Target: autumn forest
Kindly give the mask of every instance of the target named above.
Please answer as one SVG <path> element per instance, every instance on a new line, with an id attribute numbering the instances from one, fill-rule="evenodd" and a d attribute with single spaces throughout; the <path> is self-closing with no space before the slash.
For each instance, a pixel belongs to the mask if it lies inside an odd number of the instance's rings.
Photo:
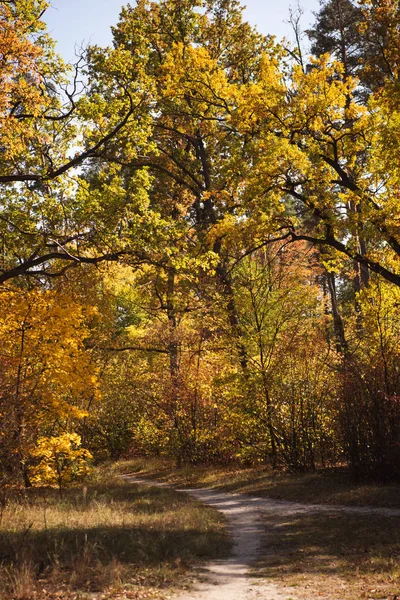
<path id="1" fill-rule="evenodd" d="M 301 32 L 299 14 L 292 12 L 287 41 L 263 36 L 245 22 L 237 0 L 138 0 L 122 9 L 111 47 L 88 46 L 71 66 L 58 57 L 42 19 L 48 5 L 44 0 L 0 0 L 0 338 L 0 486 L 67 485 L 104 460 L 132 455 L 167 457 L 179 464 L 263 464 L 296 472 L 346 464 L 357 478 L 400 478 L 400 14 L 395 0 L 324 0 L 310 30 Z"/>

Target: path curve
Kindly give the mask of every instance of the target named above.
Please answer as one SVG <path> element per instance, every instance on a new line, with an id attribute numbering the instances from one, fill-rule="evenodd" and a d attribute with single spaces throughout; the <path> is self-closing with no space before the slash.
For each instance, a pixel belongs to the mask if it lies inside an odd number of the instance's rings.
<path id="1" fill-rule="evenodd" d="M 283 519 L 290 515 L 313 512 L 363 514 L 379 514 L 387 516 L 400 516 L 400 509 L 372 507 L 353 507 L 337 505 L 304 504 L 251 496 L 243 494 L 218 492 L 210 488 L 178 489 L 161 482 L 141 479 L 128 474 L 122 477 L 140 485 L 170 487 L 179 492 L 185 493 L 208 505 L 213 507 L 225 515 L 228 521 L 228 530 L 233 542 L 232 557 L 211 561 L 203 571 L 205 575 L 195 583 L 194 588 L 177 595 L 175 600 L 287 600 L 288 592 L 265 579 L 250 576 L 249 571 L 259 556 L 260 545 L 266 530 L 261 521 L 262 514 L 280 515 Z"/>

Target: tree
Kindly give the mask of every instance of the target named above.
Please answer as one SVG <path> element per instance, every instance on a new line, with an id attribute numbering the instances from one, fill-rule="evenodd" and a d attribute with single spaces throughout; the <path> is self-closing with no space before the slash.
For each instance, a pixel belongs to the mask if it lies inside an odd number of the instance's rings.
<path id="1" fill-rule="evenodd" d="M 385 130 L 388 117 L 384 110 L 363 107 L 359 105 L 354 96 L 356 81 L 343 77 L 343 66 L 324 57 L 314 61 L 314 68 L 307 73 L 295 66 L 290 84 L 284 80 L 278 67 L 272 64 L 266 72 L 275 84 L 276 93 L 281 99 L 272 106 L 266 81 L 263 88 L 259 87 L 252 102 L 253 110 L 262 120 L 262 128 L 257 137 L 257 146 L 265 149 L 259 158 L 254 155 L 252 172 L 247 185 L 256 187 L 261 182 L 270 192 L 270 198 L 275 204 L 276 221 L 280 222 L 280 230 L 287 239 L 308 241 L 319 246 L 329 247 L 357 262 L 360 266 L 378 274 L 396 285 L 400 285 L 398 266 L 400 247 L 397 226 L 397 211 L 393 199 L 397 185 L 390 171 L 384 171 L 377 149 L 382 147 L 381 131 Z M 240 131 L 251 135 L 252 125 L 243 120 L 240 125 Z M 293 200 L 284 204 L 285 196 Z M 360 238 L 369 243 L 362 245 Z"/>
<path id="2" fill-rule="evenodd" d="M 280 463 L 293 470 L 307 470 L 315 467 L 318 457 L 333 457 L 332 435 L 326 425 L 332 413 L 334 390 L 330 383 L 330 373 L 322 358 L 325 352 L 329 355 L 325 333 L 325 317 L 323 304 L 317 300 L 320 293 L 318 281 L 322 270 L 318 262 L 318 254 L 310 245 L 302 242 L 293 245 L 281 242 L 267 246 L 248 257 L 236 268 L 235 285 L 237 295 L 241 298 L 240 317 L 248 351 L 252 382 L 252 396 L 247 405 L 248 414 L 243 410 L 243 427 L 248 430 L 247 456 L 270 463 L 275 469 Z"/>
<path id="3" fill-rule="evenodd" d="M 322 299 L 318 314 L 326 313 L 327 326 L 312 325 L 316 348 L 333 356 L 330 368 L 337 369 L 348 346 L 347 325 L 354 311 L 341 297 L 344 286 L 339 272 L 353 279 L 352 304 L 359 310 L 359 294 L 377 274 L 400 286 L 398 259 L 400 251 L 396 208 L 397 172 L 390 149 L 385 154 L 383 132 L 396 148 L 396 116 L 392 119 L 384 96 L 371 98 L 369 107 L 361 105 L 358 84 L 342 64 L 324 55 L 313 60 L 313 68 L 306 71 L 292 64 L 283 49 L 262 38 L 243 22 L 236 2 L 207 2 L 200 11 L 198 2 L 177 3 L 166 0 L 158 3 L 141 2 L 124 10 L 114 32 L 115 46 L 105 52 L 93 47 L 90 53 L 91 92 L 89 110 L 99 118 L 119 110 L 119 98 L 113 95 L 118 80 L 135 89 L 146 87 L 148 94 L 141 108 L 148 127 L 146 139 L 138 146 L 127 128 L 117 143 L 105 146 L 86 175 L 87 194 L 109 202 L 114 198 L 128 198 L 136 176 L 149 177 L 144 201 L 147 211 L 139 212 L 142 225 L 141 239 L 146 239 L 145 262 L 139 280 L 150 317 L 144 328 L 130 331 L 124 351 L 138 352 L 141 360 L 157 373 L 150 400 L 157 409 L 142 415 L 135 440 L 151 440 L 148 447 L 173 454 L 179 460 L 192 460 L 199 437 L 192 425 L 196 393 L 190 380 L 202 381 L 203 364 L 214 364 L 209 373 L 229 373 L 222 387 L 216 374 L 207 397 L 213 399 L 219 388 L 223 410 L 231 427 L 228 438 L 244 445 L 262 438 L 269 454 L 273 437 L 287 463 L 302 469 L 312 465 L 317 447 L 329 446 L 333 429 L 327 415 L 335 412 L 330 403 L 338 391 L 326 385 L 330 374 L 306 345 L 306 334 L 288 348 L 288 374 L 254 368 L 255 346 L 246 339 L 247 322 L 238 303 L 238 286 L 234 283 L 246 258 L 251 262 L 261 249 L 277 242 L 313 244 L 323 268 L 319 275 L 331 297 L 330 305 Z M 221 354 L 211 360 L 212 349 L 198 351 L 199 371 L 194 370 L 187 356 L 196 356 L 196 345 L 210 340 L 235 350 L 229 358 Z M 272 392 L 279 401 L 281 414 L 268 416 L 262 434 L 263 411 L 250 400 L 260 397 Z M 133 244 L 137 212 L 121 232 Z M 268 330 L 264 330 L 258 354 L 268 350 Z M 299 316 L 308 302 L 298 287 Z M 196 323 L 196 313 L 208 323 L 213 335 Z M 159 445 L 154 441 L 160 431 L 168 432 Z M 266 300 L 267 317 L 273 319 L 274 312 Z M 229 326 L 229 336 L 221 321 L 223 313 Z M 337 355 L 330 342 L 335 337 Z"/>
<path id="4" fill-rule="evenodd" d="M 41 485 L 44 484 L 55 484 L 58 486 L 60 497 L 62 497 L 65 485 L 87 475 L 91 471 L 88 462 L 93 457 L 85 448 L 80 448 L 81 442 L 80 435 L 65 433 L 56 437 L 42 437 L 37 440 L 37 444 L 31 455 L 39 460 L 38 464 L 31 468 L 31 479 L 33 483 Z"/>
<path id="5" fill-rule="evenodd" d="M 12 431 L 1 447 L 1 460 L 10 477 L 37 475 L 60 483 L 83 457 L 77 439 L 97 457 L 118 457 L 132 446 L 138 451 L 172 456 L 178 463 L 221 460 L 264 461 L 298 470 L 313 469 L 319 461 L 333 461 L 342 451 L 355 469 L 371 469 L 396 459 L 398 382 L 395 351 L 397 291 L 400 285 L 398 85 L 392 74 L 363 95 L 353 73 L 365 77 L 367 56 L 358 37 L 359 17 L 369 32 L 376 4 L 363 6 L 363 13 L 342 0 L 326 3 L 313 33 L 317 55 L 307 70 L 292 55 L 245 23 L 237 0 L 142 0 L 122 10 L 112 48 L 89 47 L 85 69 L 87 84 L 80 90 L 76 73 L 74 90 L 66 87 L 66 74 L 39 22 L 46 3 L 32 0 L 24 3 L 0 2 L 0 25 L 10 41 L 11 54 L 2 61 L 3 85 L 0 105 L 5 156 L 0 171 L 0 232 L 3 244 L 1 283 L 21 275 L 30 276 L 2 289 L 0 331 L 2 343 L 0 432 Z M 391 3 L 380 6 L 378 24 L 395 14 Z M 328 33 L 327 23 L 334 23 L 340 37 Z M 396 64 L 396 50 L 391 50 L 390 64 Z"/>
<path id="6" fill-rule="evenodd" d="M 76 202 L 77 170 L 124 129 L 128 122 L 134 121 L 141 94 L 129 93 L 120 85 L 114 94 L 120 98 L 119 111 L 109 120 L 103 114 L 103 120 L 91 126 L 90 116 L 85 113 L 85 87 L 81 80 L 81 57 L 74 68 L 72 83 L 68 85 L 71 69 L 54 53 L 54 44 L 47 34 L 41 18 L 49 4 L 43 0 L 28 0 L 24 2 L 0 2 L 0 120 L 1 124 L 0 147 L 2 158 L 0 169 L 0 199 L 1 207 L 0 230 L 2 257 L 0 272 L 0 284 L 22 275 L 33 277 L 54 276 L 77 264 L 95 264 L 104 260 L 117 260 L 126 249 L 104 239 L 114 228 L 115 218 L 111 222 L 108 215 L 99 215 L 95 223 L 93 212 L 88 218 L 89 206 L 83 207 L 83 194 Z"/>
<path id="7" fill-rule="evenodd" d="M 149 190 L 151 210 L 162 215 L 159 231 L 168 229 L 167 243 L 171 247 L 181 246 L 184 252 L 203 256 L 206 263 L 210 254 L 214 255 L 217 281 L 226 298 L 229 319 L 237 340 L 237 348 L 244 369 L 247 361 L 243 351 L 223 240 L 226 236 L 225 224 L 229 227 L 245 209 L 241 191 L 241 183 L 249 166 L 242 160 L 247 142 L 230 124 L 237 103 L 236 94 L 258 76 L 262 51 L 274 53 L 270 41 L 255 33 L 241 18 L 241 10 L 234 0 L 204 3 L 204 15 L 197 10 L 202 3 L 192 0 L 179 3 L 170 2 L 152 3 L 139 2 L 135 8 L 128 7 L 122 11 L 120 24 L 114 29 L 115 47 L 105 54 L 95 47 L 90 54 L 94 89 L 101 89 L 111 106 L 116 82 L 121 76 L 119 57 L 123 52 L 131 62 L 140 55 L 148 91 L 147 114 L 151 119 L 151 132 L 147 147 L 142 147 L 132 156 L 135 141 L 128 135 L 123 146 L 106 148 L 98 156 L 111 166 L 105 167 L 118 176 L 122 186 L 126 186 L 135 171 L 144 167 L 154 176 Z M 153 259 L 167 269 L 172 292 L 176 266 L 158 252 Z M 173 309 L 171 304 L 170 325 L 174 327 Z M 102 193 L 107 195 L 107 187 L 103 186 Z M 142 85 L 136 78 L 133 85 Z"/>
<path id="8" fill-rule="evenodd" d="M 399 441 L 400 437 L 399 423 L 400 409 L 399 399 L 400 379 L 398 367 L 399 361 L 398 339 L 399 335 L 399 289 L 380 281 L 376 281 L 370 287 L 362 292 L 359 299 L 363 313 L 363 335 L 351 338 L 348 358 L 341 366 L 338 392 L 339 402 L 338 420 L 340 437 L 344 452 L 355 474 L 359 477 L 373 477 L 383 479 L 393 479 L 398 478 L 400 471 Z M 357 328 L 353 318 L 353 323 L 349 323 L 350 328 Z"/>
<path id="9" fill-rule="evenodd" d="M 360 30 L 370 47 L 372 51 L 363 57 L 363 70 L 366 76 L 373 84 L 375 90 L 382 88 L 389 81 L 394 81 L 398 80 L 399 74 L 400 59 L 399 52 L 399 21 L 400 17 L 398 4 L 390 0 L 361 0 L 360 3 L 363 13 L 363 22 L 361 23 Z"/>
<path id="10" fill-rule="evenodd" d="M 362 56 L 365 52 L 365 41 L 360 30 L 360 25 L 363 20 L 362 9 L 350 0 L 329 0 L 321 3 L 321 8 L 315 15 L 316 19 L 313 27 L 306 32 L 312 43 L 311 48 L 311 53 L 318 58 L 327 53 L 331 54 L 343 65 L 345 77 L 358 76 L 362 62 Z"/>
<path id="11" fill-rule="evenodd" d="M 98 396 L 97 374 L 89 352 L 84 348 L 84 340 L 90 335 L 86 322 L 90 314 L 88 309 L 76 303 L 67 296 L 53 291 L 10 289 L 3 288 L 0 295 L 1 316 L 0 323 L 0 338 L 2 342 L 1 359 L 3 380 L 1 400 L 0 430 L 2 443 L 1 452 L 2 471 L 9 474 L 9 478 L 22 478 L 29 484 L 29 468 L 38 438 L 55 437 L 60 434 L 73 432 L 87 412 L 88 407 Z"/>
<path id="12" fill-rule="evenodd" d="M 166 0 L 159 4 L 139 4 L 122 12 L 121 21 L 115 30 L 115 48 L 105 55 L 95 48 L 91 54 L 94 90 L 101 89 L 111 109 L 121 53 L 141 58 L 141 68 L 145 71 L 148 93 L 149 145 L 138 148 L 136 157 L 132 157 L 133 137 L 127 136 L 123 145 L 108 147 L 98 154 L 104 170 L 102 193 L 105 197 L 112 172 L 124 188 L 134 172 L 147 166 L 153 178 L 149 189 L 151 208 L 168 222 L 171 246 L 184 239 L 191 239 L 191 247 L 204 253 L 211 251 L 217 257 L 216 276 L 226 298 L 230 321 L 238 342 L 237 350 L 246 366 L 229 275 L 227 248 L 241 236 L 244 242 L 249 233 L 268 244 L 272 233 L 294 240 L 304 239 L 333 249 L 348 256 L 360 266 L 360 280 L 370 269 L 399 286 L 400 279 L 391 261 L 397 260 L 400 250 L 395 223 L 382 198 L 382 182 L 374 156 L 383 114 L 373 109 L 369 112 L 357 102 L 357 82 L 345 72 L 343 65 L 331 62 L 325 57 L 315 60 L 313 69 L 307 73 L 295 67 L 290 78 L 285 75 L 288 69 L 283 50 L 260 37 L 243 22 L 237 3 L 210 2 L 204 15 L 195 11 L 197 3 L 174 4 Z M 387 259 L 379 254 L 383 243 L 394 253 Z M 167 224 L 159 222 L 158 237 Z"/>
<path id="13" fill-rule="evenodd" d="M 319 57 L 326 53 L 330 54 L 343 64 L 345 77 L 352 76 L 358 78 L 362 90 L 357 90 L 357 95 L 361 101 L 367 102 L 370 93 L 379 91 L 387 80 L 395 79 L 398 68 L 398 29 L 397 25 L 399 18 L 397 3 L 376 1 L 328 0 L 321 3 L 321 8 L 316 15 L 316 20 L 314 26 L 306 32 L 312 43 L 311 50 L 314 56 Z"/>

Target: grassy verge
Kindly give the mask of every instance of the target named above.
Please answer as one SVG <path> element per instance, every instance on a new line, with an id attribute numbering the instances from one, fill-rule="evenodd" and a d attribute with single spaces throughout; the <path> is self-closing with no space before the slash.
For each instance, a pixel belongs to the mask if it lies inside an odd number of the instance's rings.
<path id="1" fill-rule="evenodd" d="M 67 490 L 62 501 L 54 489 L 31 489 L 25 494 L 11 493 L 7 504 L 1 513 L 0 530 L 0 600 L 57 600 L 130 598 L 137 600 L 168 597 L 169 589 L 182 584 L 194 564 L 215 557 L 229 554 L 229 543 L 225 534 L 223 520 L 217 512 L 200 504 L 185 495 L 166 489 L 142 487 L 111 477 L 90 486 Z"/>
<path id="2" fill-rule="evenodd" d="M 111 468 L 119 473 L 133 473 L 138 476 L 152 478 L 182 487 L 189 486 L 209 486 L 222 491 L 246 493 L 278 499 L 308 503 L 336 504 L 351 505 L 365 505 L 400 508 L 400 484 L 389 484 L 354 482 L 348 473 L 343 469 L 331 469 L 317 473 L 299 474 L 273 473 L 270 469 L 262 467 L 247 469 L 242 468 L 205 466 L 176 468 L 166 461 L 137 459 L 129 461 L 122 461 Z"/>
<path id="3" fill-rule="evenodd" d="M 400 517 L 390 517 L 373 514 L 346 514 L 332 510 L 327 513 L 306 512 L 287 516 L 277 514 L 265 516 L 265 537 L 259 563 L 254 572 L 256 578 L 266 578 L 278 585 L 287 600 L 307 600 L 318 598 L 329 600 L 400 600 Z M 336 470 L 313 474 L 297 475 L 281 473 L 275 474 L 264 468 L 245 469 L 205 467 L 174 469 L 167 462 L 134 460 L 115 464 L 112 469 L 125 472 L 136 472 L 138 476 L 155 478 L 181 486 L 210 486 L 223 491 L 240 492 L 307 503 L 319 503 L 400 507 L 400 485 L 355 483 L 345 471 Z"/>
<path id="4" fill-rule="evenodd" d="M 313 513 L 295 515 L 286 518 L 284 522 L 277 516 L 269 516 L 265 521 L 267 533 L 264 542 L 262 557 L 255 573 L 256 577 L 266 577 L 283 588 L 288 599 L 310 600 L 310 598 L 322 598 L 328 600 L 376 600 L 380 599 L 393 600 L 400 598 L 400 518 L 396 518 L 373 515 L 320 514 Z"/>

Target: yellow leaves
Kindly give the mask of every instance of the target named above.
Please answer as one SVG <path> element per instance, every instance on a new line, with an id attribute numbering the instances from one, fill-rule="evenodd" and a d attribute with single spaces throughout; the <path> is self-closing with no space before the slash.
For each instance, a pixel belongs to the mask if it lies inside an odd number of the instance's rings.
<path id="1" fill-rule="evenodd" d="M 343 65 L 335 61 L 331 61 L 329 55 L 324 55 L 319 59 L 312 59 L 312 68 L 305 73 L 298 67 L 294 68 L 290 107 L 291 118 L 287 123 L 288 130 L 293 130 L 297 129 L 301 130 L 306 128 L 318 141 L 327 136 L 340 138 L 346 119 L 358 120 L 363 116 L 366 110 L 352 100 L 352 96 L 358 82 L 351 78 L 343 79 Z"/>
<path id="2" fill-rule="evenodd" d="M 234 215 L 226 214 L 210 231 L 209 238 L 211 242 L 217 239 L 222 239 L 227 236 L 232 237 L 238 226 L 238 219 Z M 209 244 L 212 246 L 212 243 Z"/>
<path id="3" fill-rule="evenodd" d="M 89 462 L 93 457 L 89 451 L 81 447 L 81 437 L 74 433 L 65 433 L 58 436 L 46 437 L 39 437 L 36 448 L 31 453 L 32 457 L 39 459 L 39 463 L 35 466 L 31 468 L 32 483 L 40 485 L 43 484 L 58 484 L 60 491 L 64 485 L 84 476 L 90 472 L 90 466 Z"/>
<path id="4" fill-rule="evenodd" d="M 251 131 L 260 127 L 261 123 L 267 128 L 271 121 L 276 125 L 280 115 L 283 115 L 283 111 L 285 107 L 286 87 L 283 80 L 283 77 L 277 57 L 264 53 L 261 59 L 260 66 L 260 72 L 257 79 L 244 85 L 238 85 L 235 91 L 235 98 L 237 106 L 232 118 L 233 121 L 240 131 Z"/>
<path id="5" fill-rule="evenodd" d="M 322 267 L 323 266 L 328 273 L 340 273 L 343 268 L 344 262 L 345 264 L 345 259 L 342 254 L 332 249 L 325 249 L 323 253 L 322 251 L 319 259 Z"/>
<path id="6" fill-rule="evenodd" d="M 218 65 L 217 61 L 211 58 L 206 48 L 201 46 L 197 47 L 178 43 L 173 45 L 162 66 L 162 77 L 160 89 L 162 95 L 165 99 L 178 101 L 182 103 L 187 113 L 200 116 L 206 113 L 208 117 L 226 114 L 231 95 L 231 88 L 227 80 L 224 70 Z"/>
<path id="7" fill-rule="evenodd" d="M 85 344 L 90 333 L 87 322 L 94 315 L 91 306 L 84 306 L 73 300 L 70 294 L 55 291 L 38 289 L 28 290 L 3 287 L 0 292 L 0 342 L 1 396 L 2 406 L 1 425 L 10 439 L 8 452 L 14 454 L 27 465 L 36 465 L 32 472 L 35 483 L 53 483 L 54 472 L 62 473 L 62 482 L 86 472 L 89 453 L 79 448 L 81 439 L 75 434 L 66 432 L 73 430 L 77 423 L 88 416 L 87 408 L 98 400 L 100 395 L 97 369 Z"/>
<path id="8" fill-rule="evenodd" d="M 399 91 L 398 84 L 388 84 L 385 90 L 370 102 L 371 112 L 371 132 L 370 137 L 372 144 L 370 156 L 369 170 L 377 176 L 373 184 L 377 187 L 384 181 L 382 203 L 389 200 L 390 204 L 385 217 L 390 219 L 394 208 L 397 218 L 399 214 L 398 197 L 392 205 L 390 198 L 397 195 L 400 184 L 400 168 L 398 158 L 399 150 L 400 128 Z"/>
<path id="9" fill-rule="evenodd" d="M 381 280 L 371 282 L 369 287 L 362 290 L 357 296 L 357 300 L 362 316 L 362 324 L 363 328 L 362 335 L 358 337 L 357 346 L 358 355 L 367 369 L 374 368 L 378 374 L 379 365 L 389 369 L 394 367 L 395 372 L 399 371 L 397 365 L 400 364 L 399 340 L 400 334 L 400 289 Z M 350 324 L 353 330 L 357 330 L 359 315 L 353 315 Z"/>
<path id="10" fill-rule="evenodd" d="M 98 397 L 98 386 L 95 368 L 91 361 L 90 353 L 85 350 L 84 341 L 90 334 L 84 320 L 90 315 L 91 310 L 86 310 L 68 297 L 52 291 L 35 290 L 30 292 L 6 289 L 0 293 L 0 337 L 3 354 L 11 363 L 6 377 L 18 387 L 19 403 L 26 404 L 27 418 L 39 423 L 50 422 L 56 418 L 63 420 L 72 418 L 81 419 L 87 414 L 79 405 L 84 399 Z M 37 407 L 31 412 L 30 407 L 33 403 Z"/>

